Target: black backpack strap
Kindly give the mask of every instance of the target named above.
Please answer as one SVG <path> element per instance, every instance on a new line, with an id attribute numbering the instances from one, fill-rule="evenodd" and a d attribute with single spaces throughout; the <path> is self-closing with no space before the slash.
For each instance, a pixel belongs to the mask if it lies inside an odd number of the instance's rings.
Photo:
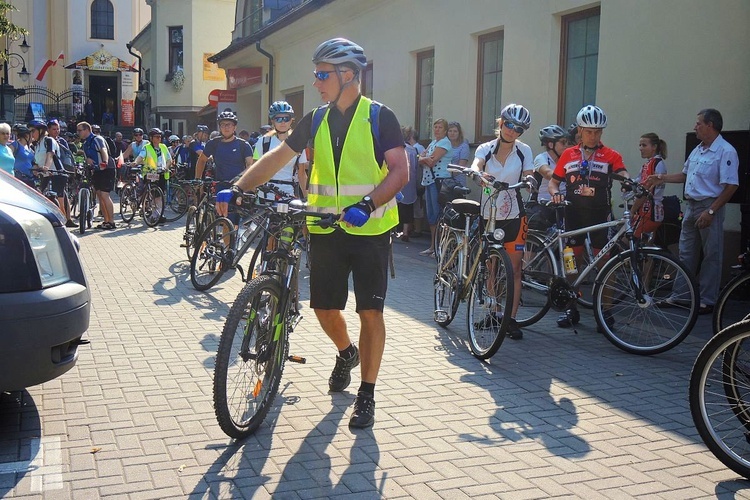
<path id="1" fill-rule="evenodd" d="M 262 154 L 265 155 L 270 149 L 271 136 L 269 135 L 270 136 L 265 136 L 263 137 L 262 146 Z"/>

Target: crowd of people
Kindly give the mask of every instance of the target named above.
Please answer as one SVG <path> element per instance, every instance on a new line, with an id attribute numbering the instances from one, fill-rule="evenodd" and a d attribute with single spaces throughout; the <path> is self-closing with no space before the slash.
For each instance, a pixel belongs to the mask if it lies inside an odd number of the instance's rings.
<path id="1" fill-rule="evenodd" d="M 496 121 L 495 139 L 477 146 L 473 158 L 459 122 L 438 119 L 433 122 L 431 142 L 424 148 L 414 127 L 401 127 L 392 109 L 360 94 L 360 77 L 368 62 L 362 47 L 349 40 L 337 37 L 319 45 L 313 55 L 315 87 L 326 104 L 304 115 L 294 129 L 295 111 L 286 101 L 273 102 L 268 111 L 269 125 L 258 133 L 237 132 L 238 117 L 229 109 L 218 114 L 218 132 L 200 124 L 194 134 L 180 137 L 153 127 L 147 136 L 137 127 L 129 144 L 117 131 L 112 152 L 97 126 L 82 121 L 67 141 L 60 137 L 60 123 L 35 121 L 12 128 L 0 123 L 0 166 L 32 186 L 38 173 L 59 169 L 61 146 L 81 154 L 95 171 L 94 185 L 100 198 L 104 221 L 100 229 L 114 229 L 110 193 L 116 185 L 116 157 L 166 170 L 172 163 L 185 167 L 185 178 L 202 178 L 211 159 L 213 179 L 222 182 L 216 197 L 217 213 L 238 220 L 230 207 L 247 191 L 269 181 L 292 196 L 306 197 L 310 211 L 341 214 L 340 230 L 310 226 L 310 305 L 337 353 L 328 389 L 338 393 L 350 386 L 352 370 L 361 364 L 361 380 L 349 426 L 368 427 L 375 422 L 375 388 L 387 336 L 383 314 L 388 283 L 388 262 L 392 236 L 400 220 L 400 239 L 408 241 L 414 227 L 414 212 L 423 200 L 431 237 L 424 255 L 434 254 L 434 234 L 443 201 L 440 195 L 444 185 L 466 183 L 449 172 L 448 164 L 467 166 L 489 181 L 500 180 L 512 185 L 530 173 L 542 181 L 537 199 L 571 203 L 565 214 L 566 229 L 578 229 L 612 219 L 612 175 L 629 177 L 621 154 L 601 142 L 609 118 L 599 106 L 587 105 L 580 110 L 573 125 L 546 124 L 538 130 L 541 152 L 534 157 L 531 147 L 519 139 L 531 126 L 531 112 L 522 104 L 505 105 Z M 694 128 L 700 142 L 681 168 L 667 168 L 667 144 L 654 132 L 641 135 L 638 148 L 644 161 L 637 178 L 654 196 L 636 203 L 632 215 L 641 232 L 652 232 L 665 215 L 661 204 L 664 183 L 685 183 L 686 205 L 679 246 L 680 257 L 694 273 L 700 262 L 701 313 L 710 312 L 717 298 L 722 259 L 724 207 L 738 186 L 738 153 L 720 136 L 724 121 L 716 109 L 700 110 Z M 512 260 L 516 292 L 512 311 L 493 310 L 477 327 L 491 327 L 507 313 L 511 319 L 507 334 L 517 341 L 524 336 L 514 319 L 520 296 L 520 271 L 529 223 L 521 192 L 505 191 L 496 199 L 496 226 L 505 230 L 505 246 Z M 353 278 L 357 312 L 361 323 L 356 346 L 341 312 L 346 307 L 350 274 Z M 574 308 L 558 318 L 560 327 L 570 326 L 580 319 Z M 607 234 L 591 234 L 594 250 L 603 248 Z M 580 259 L 582 241 L 569 242 Z M 483 200 L 485 220 L 490 212 Z M 63 199 L 59 208 L 67 215 Z"/>

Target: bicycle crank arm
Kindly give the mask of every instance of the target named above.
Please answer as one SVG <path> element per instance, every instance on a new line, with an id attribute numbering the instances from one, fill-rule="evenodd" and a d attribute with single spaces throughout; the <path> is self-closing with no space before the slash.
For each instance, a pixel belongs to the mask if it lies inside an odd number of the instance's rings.
<path id="1" fill-rule="evenodd" d="M 293 355 L 289 355 L 287 359 L 291 362 L 302 364 L 306 364 L 306 358 L 298 356 Z"/>

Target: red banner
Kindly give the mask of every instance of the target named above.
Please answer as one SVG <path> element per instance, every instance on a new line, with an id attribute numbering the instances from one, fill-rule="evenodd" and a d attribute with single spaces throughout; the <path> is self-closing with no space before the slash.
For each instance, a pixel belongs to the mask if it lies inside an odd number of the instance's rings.
<path id="1" fill-rule="evenodd" d="M 121 126 L 131 127 L 135 125 L 134 118 L 134 100 L 121 100 Z"/>
<path id="2" fill-rule="evenodd" d="M 231 68 L 227 70 L 228 84 L 229 89 L 235 89 L 249 86 L 261 83 L 262 79 L 262 67 L 251 67 L 249 68 Z"/>

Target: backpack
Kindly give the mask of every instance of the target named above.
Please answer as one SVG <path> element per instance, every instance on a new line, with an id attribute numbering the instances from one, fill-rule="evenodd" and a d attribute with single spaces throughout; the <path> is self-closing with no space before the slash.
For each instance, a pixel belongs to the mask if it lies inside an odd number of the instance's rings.
<path id="1" fill-rule="evenodd" d="M 65 169 L 61 160 L 57 153 L 54 152 L 53 143 L 53 139 L 48 136 L 45 139 L 45 148 L 47 152 L 53 152 L 53 161 L 56 170 L 61 171 Z M 58 142 L 58 147 L 62 148 Z"/>
<path id="2" fill-rule="evenodd" d="M 62 163 L 64 170 L 71 172 L 76 172 L 76 164 L 74 155 L 69 148 L 65 146 L 61 143 L 58 143 L 60 151 L 60 159 Z"/>
<path id="3" fill-rule="evenodd" d="M 107 136 L 103 136 L 107 145 L 109 156 L 113 158 L 118 156 L 118 153 L 116 145 L 114 141 L 111 137 Z"/>

